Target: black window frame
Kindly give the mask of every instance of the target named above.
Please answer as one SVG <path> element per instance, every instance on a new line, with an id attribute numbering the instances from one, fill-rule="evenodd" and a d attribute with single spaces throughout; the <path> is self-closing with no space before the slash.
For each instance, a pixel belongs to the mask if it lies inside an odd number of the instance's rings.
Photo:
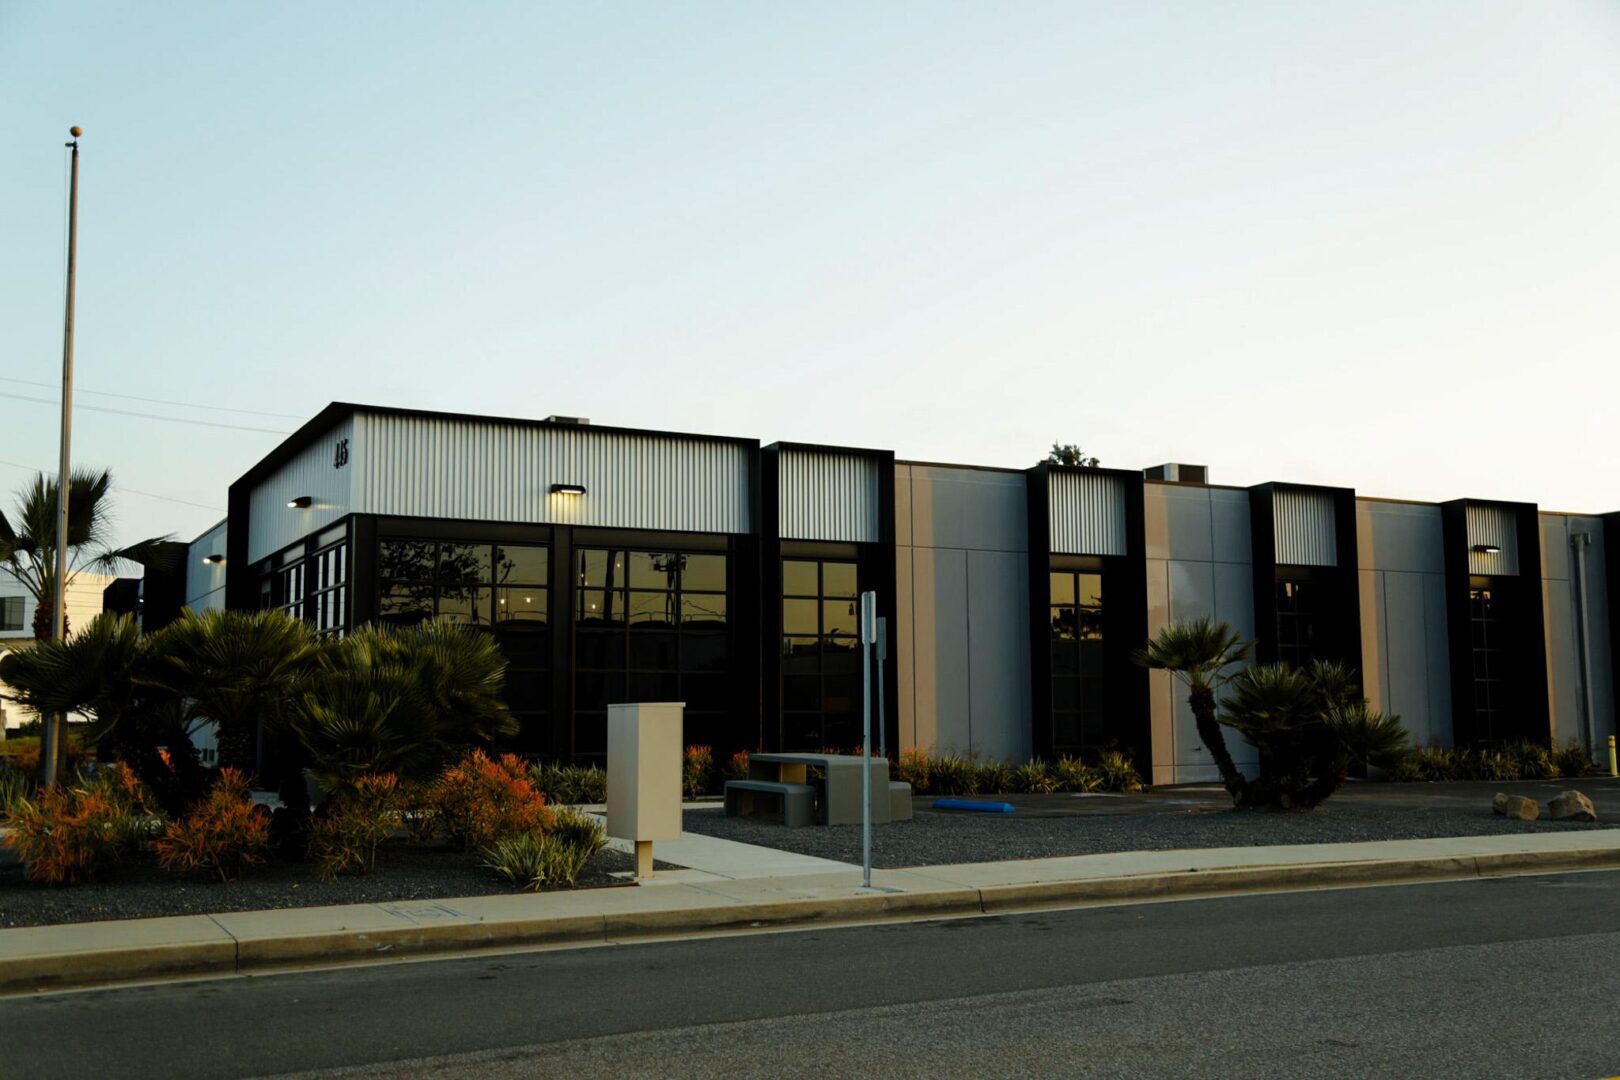
<path id="1" fill-rule="evenodd" d="M 859 627 L 859 611 L 861 587 L 860 560 L 854 556 L 794 554 L 781 557 L 781 632 L 779 636 L 779 685 L 784 746 L 797 750 L 850 749 L 860 744 L 863 719 Z M 814 603 L 816 629 L 813 634 L 790 632 L 787 611 L 791 603 Z M 807 564 L 815 566 L 815 589 L 790 591 L 788 564 Z M 852 631 L 828 630 L 828 605 L 849 604 Z M 827 566 L 847 567 L 852 586 L 848 594 L 828 588 Z M 845 708 L 829 708 L 829 702 L 848 701 Z"/>

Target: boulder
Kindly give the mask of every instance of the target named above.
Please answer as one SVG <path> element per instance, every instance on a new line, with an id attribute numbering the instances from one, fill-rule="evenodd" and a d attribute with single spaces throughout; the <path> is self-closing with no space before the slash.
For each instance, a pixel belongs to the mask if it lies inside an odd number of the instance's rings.
<path id="1" fill-rule="evenodd" d="M 1501 808 L 1497 812 L 1511 819 L 1533 821 L 1538 819 L 1540 812 L 1540 806 L 1535 800 L 1517 795 L 1504 795 Z"/>
<path id="2" fill-rule="evenodd" d="M 1551 820 L 1597 822 L 1596 810 L 1589 798 L 1579 791 L 1569 790 L 1548 802 L 1549 815 Z"/>
<path id="3" fill-rule="evenodd" d="M 1503 792 L 1499 792 L 1494 795 L 1492 807 L 1495 814 L 1500 815 L 1504 815 L 1506 811 L 1507 801 L 1512 797 L 1507 793 Z"/>

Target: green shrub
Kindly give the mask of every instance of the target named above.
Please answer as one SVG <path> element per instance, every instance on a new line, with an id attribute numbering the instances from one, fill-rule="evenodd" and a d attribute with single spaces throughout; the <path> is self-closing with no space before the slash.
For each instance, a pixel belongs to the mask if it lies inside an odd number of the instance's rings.
<path id="1" fill-rule="evenodd" d="M 23 771 L 0 764 L 0 818 L 10 814 L 17 803 L 29 795 L 32 787 L 29 776 Z"/>
<path id="2" fill-rule="evenodd" d="M 713 782 L 714 768 L 713 752 L 710 747 L 694 745 L 685 748 L 682 773 L 683 793 L 687 799 L 696 799 L 708 793 Z"/>
<path id="3" fill-rule="evenodd" d="M 588 848 L 570 843 L 558 836 L 535 832 L 511 835 L 494 842 L 482 849 L 483 865 L 495 871 L 500 877 L 521 888 L 537 891 L 547 885 L 574 885 L 593 853 Z"/>
<path id="4" fill-rule="evenodd" d="M 1572 739 L 1562 747 L 1552 752 L 1553 761 L 1561 776 L 1576 777 L 1594 775 L 1600 772 L 1587 748 L 1577 740 Z"/>
<path id="5" fill-rule="evenodd" d="M 531 769 L 531 779 L 551 803 L 563 805 L 600 804 L 606 802 L 606 773 L 598 765 L 535 764 Z"/>
<path id="6" fill-rule="evenodd" d="M 585 851 L 587 858 L 594 856 L 607 846 L 607 838 L 604 825 L 595 817 L 569 807 L 557 809 L 555 816 L 555 824 L 551 833 L 559 841 Z"/>
<path id="7" fill-rule="evenodd" d="M 1084 793 L 1094 791 L 1100 787 L 1101 779 L 1097 772 L 1081 760 L 1066 755 L 1059 758 L 1053 763 L 1051 771 L 1057 785 L 1056 791 L 1069 793 Z"/>
<path id="8" fill-rule="evenodd" d="M 1540 743 L 1526 741 L 1504 747 L 1504 753 L 1513 759 L 1519 777 L 1525 779 L 1549 779 L 1558 777 L 1561 772 L 1550 750 Z"/>
<path id="9" fill-rule="evenodd" d="M 1016 776 L 1013 767 L 1003 762 L 986 762 L 979 766 L 977 781 L 977 791 L 982 794 L 998 794 L 1011 793 L 1016 790 Z"/>
<path id="10" fill-rule="evenodd" d="M 932 794 L 950 796 L 977 794 L 979 790 L 980 770 L 978 765 L 972 758 L 958 755 L 947 755 L 932 760 L 930 770 Z"/>
<path id="11" fill-rule="evenodd" d="M 1018 793 L 1031 794 L 1043 794 L 1056 792 L 1059 786 L 1056 778 L 1042 759 L 1037 758 L 1013 768 L 1013 790 Z"/>
<path id="12" fill-rule="evenodd" d="M 746 749 L 735 753 L 729 757 L 723 770 L 724 779 L 731 780 L 742 780 L 747 778 L 748 772 L 749 753 Z"/>
<path id="13" fill-rule="evenodd" d="M 1142 790 L 1143 786 L 1140 775 L 1127 755 L 1117 750 L 1100 752 L 1095 769 L 1100 779 L 1100 786 L 1102 790 L 1114 792 L 1136 792 Z"/>

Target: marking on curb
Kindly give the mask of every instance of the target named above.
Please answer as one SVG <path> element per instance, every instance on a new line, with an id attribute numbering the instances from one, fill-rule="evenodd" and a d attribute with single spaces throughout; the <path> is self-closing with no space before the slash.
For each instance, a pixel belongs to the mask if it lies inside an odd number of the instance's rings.
<path id="1" fill-rule="evenodd" d="M 385 913 L 413 924 L 431 923 L 451 919 L 468 918 L 466 914 L 442 904 L 420 901 L 376 905 Z"/>

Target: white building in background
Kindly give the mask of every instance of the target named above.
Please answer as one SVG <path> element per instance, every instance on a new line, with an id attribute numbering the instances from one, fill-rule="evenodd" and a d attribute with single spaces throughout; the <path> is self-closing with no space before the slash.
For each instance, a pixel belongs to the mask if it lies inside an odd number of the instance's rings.
<path id="1" fill-rule="evenodd" d="M 33 621 L 37 605 L 29 589 L 8 572 L 0 569 L 0 656 L 34 645 Z M 67 593 L 66 610 L 70 634 L 102 613 L 104 589 L 116 579 L 112 575 L 84 572 L 73 578 Z M 10 689 L 0 681 L 0 730 L 16 728 L 37 718 L 35 713 L 2 698 Z"/>

